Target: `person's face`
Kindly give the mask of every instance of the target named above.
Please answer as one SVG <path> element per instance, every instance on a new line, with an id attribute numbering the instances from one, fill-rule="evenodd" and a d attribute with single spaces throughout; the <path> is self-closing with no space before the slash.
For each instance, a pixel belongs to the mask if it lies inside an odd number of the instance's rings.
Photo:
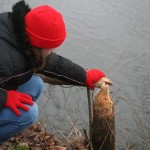
<path id="1" fill-rule="evenodd" d="M 45 58 L 52 53 L 52 52 L 56 49 L 52 48 L 47 49 L 49 48 L 45 48 L 41 50 L 41 51 L 43 58 Z"/>

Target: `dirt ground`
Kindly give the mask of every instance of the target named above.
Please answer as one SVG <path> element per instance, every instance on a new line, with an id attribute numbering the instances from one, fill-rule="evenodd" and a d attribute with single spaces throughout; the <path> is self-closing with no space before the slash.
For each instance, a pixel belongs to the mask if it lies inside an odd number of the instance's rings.
<path id="1" fill-rule="evenodd" d="M 88 144 L 88 140 L 84 138 L 68 138 L 67 137 L 63 139 L 62 139 L 61 143 L 51 134 L 47 132 L 46 131 L 45 127 L 39 123 L 33 125 L 28 129 L 27 129 L 23 132 L 10 139 L 9 141 L 4 143 L 5 144 L 0 145 L 0 150 L 87 150 Z"/>

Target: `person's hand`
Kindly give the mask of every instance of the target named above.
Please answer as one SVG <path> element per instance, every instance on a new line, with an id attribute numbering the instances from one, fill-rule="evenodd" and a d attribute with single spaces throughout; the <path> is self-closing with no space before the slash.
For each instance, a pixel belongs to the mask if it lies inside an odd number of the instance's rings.
<path id="1" fill-rule="evenodd" d="M 26 94 L 21 93 L 17 91 L 9 90 L 11 91 L 7 91 L 7 99 L 5 105 L 5 107 L 7 107 L 11 109 L 18 117 L 19 115 L 20 117 L 21 113 L 18 108 L 20 108 L 26 111 L 27 111 L 30 109 L 24 104 L 33 105 L 34 102 L 32 100 L 31 96 L 30 96 Z"/>
<path id="2" fill-rule="evenodd" d="M 86 70 L 86 79 L 85 83 L 92 91 L 94 88 L 94 84 L 107 75 L 104 75 L 106 74 L 101 71 L 97 69 L 89 69 L 91 70 Z"/>

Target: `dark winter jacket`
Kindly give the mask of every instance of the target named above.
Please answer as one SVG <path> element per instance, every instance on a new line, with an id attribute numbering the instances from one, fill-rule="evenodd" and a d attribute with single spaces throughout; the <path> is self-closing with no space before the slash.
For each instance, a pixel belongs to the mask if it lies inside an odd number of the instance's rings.
<path id="1" fill-rule="evenodd" d="M 18 86 L 28 81 L 31 77 L 33 73 L 30 68 L 28 62 L 28 61 L 24 56 L 19 50 L 19 44 L 16 39 L 15 34 L 13 30 L 12 25 L 10 13 L 1 13 L 0 16 L 0 110 L 3 108 L 7 99 L 7 90 L 16 90 Z M 45 75 L 48 77 L 55 78 L 74 85 L 84 85 L 84 83 L 86 78 L 86 74 L 84 69 L 76 64 L 65 58 L 60 56 L 55 53 L 51 54 L 53 55 L 48 56 L 45 67 L 40 71 L 40 73 Z"/>

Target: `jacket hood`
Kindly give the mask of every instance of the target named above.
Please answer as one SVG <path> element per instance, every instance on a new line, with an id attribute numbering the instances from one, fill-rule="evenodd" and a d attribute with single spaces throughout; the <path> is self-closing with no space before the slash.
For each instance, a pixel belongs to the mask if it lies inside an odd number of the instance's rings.
<path id="1" fill-rule="evenodd" d="M 11 16 L 11 12 L 4 12 L 6 13 L 1 13 L 0 16 L 0 41 L 3 41 L 7 42 L 8 43 L 12 46 L 16 48 L 20 45 L 17 43 L 17 42 L 15 34 L 13 29 Z M 0 42 L 0 46 L 1 46 L 1 42 Z"/>

